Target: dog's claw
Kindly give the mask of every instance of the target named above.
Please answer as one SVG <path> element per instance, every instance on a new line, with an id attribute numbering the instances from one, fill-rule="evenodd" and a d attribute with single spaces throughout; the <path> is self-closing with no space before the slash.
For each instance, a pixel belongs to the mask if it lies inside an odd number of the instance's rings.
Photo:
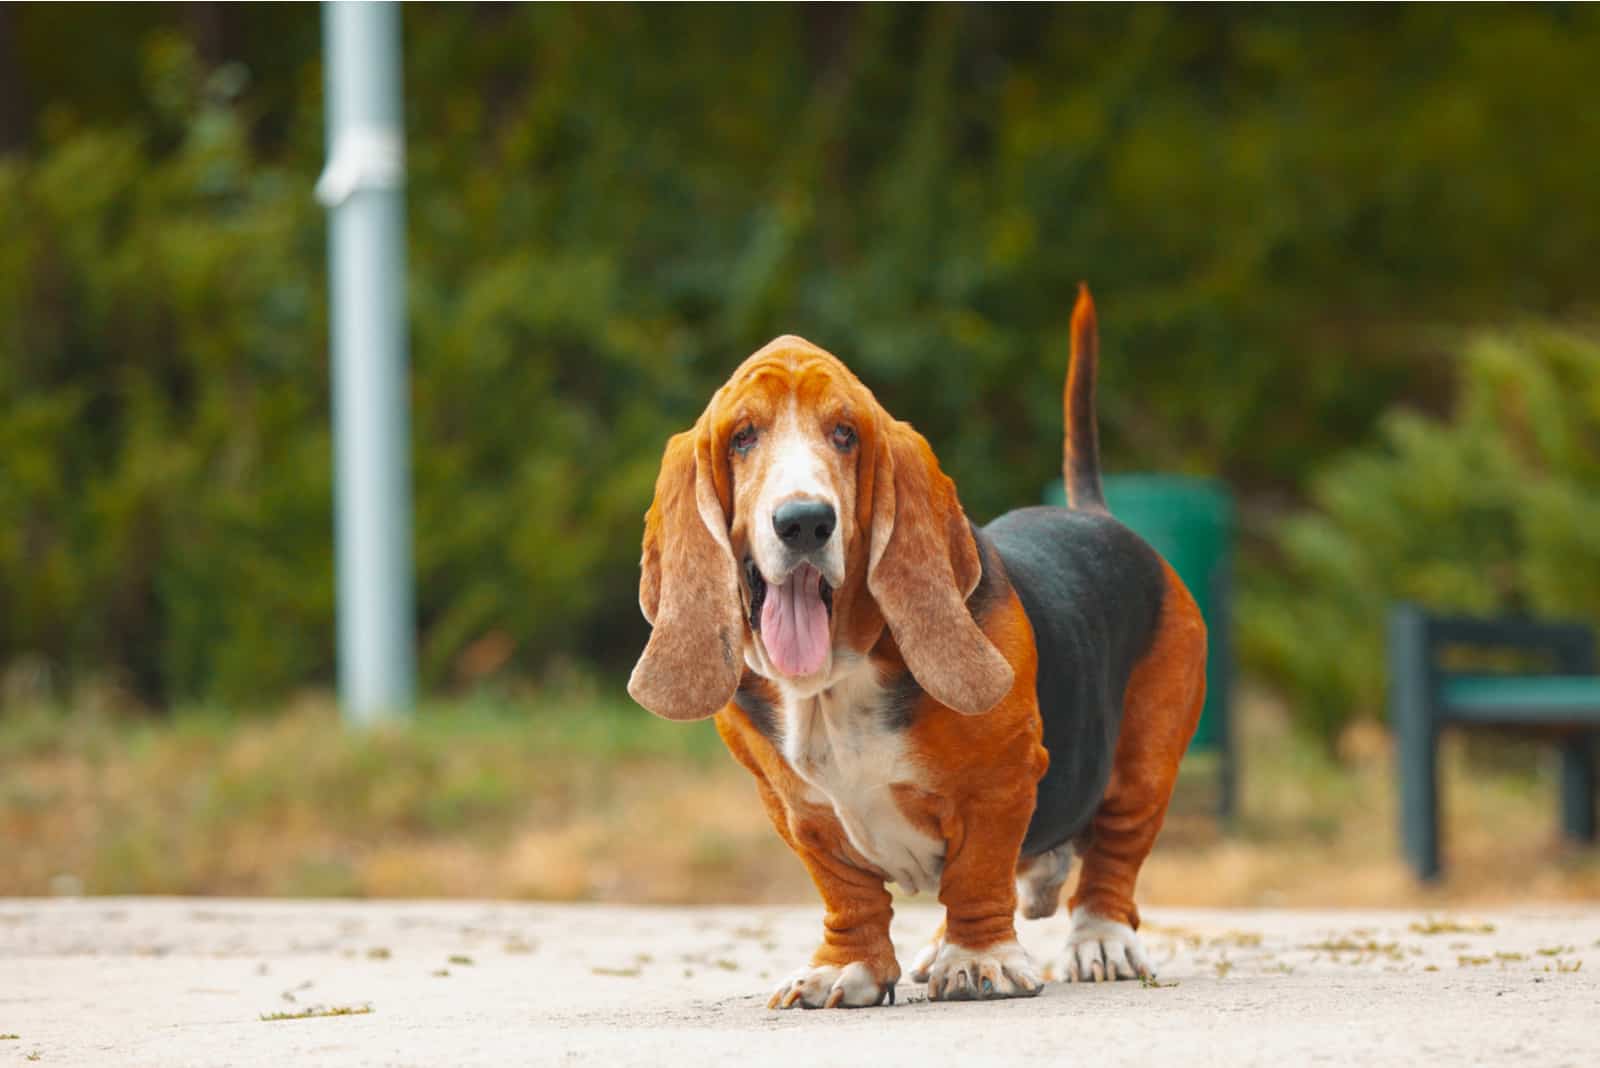
<path id="1" fill-rule="evenodd" d="M 978 950 L 969 950 L 948 943 L 943 946 L 929 969 L 928 993 L 930 1000 L 987 1000 L 1036 996 L 1044 985 L 1027 955 L 1015 941 Z"/>
<path id="2" fill-rule="evenodd" d="M 871 1007 L 882 1004 L 886 997 L 893 1004 L 896 977 L 885 980 L 866 963 L 858 961 L 841 967 L 833 965 L 814 965 L 796 973 L 779 986 L 768 1002 L 768 1009 L 789 1009 L 797 1006 L 809 1009 L 825 1009 Z"/>
<path id="3" fill-rule="evenodd" d="M 1074 927 L 1069 940 L 1065 967 L 1069 982 L 1108 982 L 1152 976 L 1154 970 L 1136 933 L 1128 925 L 1089 913 L 1081 908 L 1073 914 Z"/>

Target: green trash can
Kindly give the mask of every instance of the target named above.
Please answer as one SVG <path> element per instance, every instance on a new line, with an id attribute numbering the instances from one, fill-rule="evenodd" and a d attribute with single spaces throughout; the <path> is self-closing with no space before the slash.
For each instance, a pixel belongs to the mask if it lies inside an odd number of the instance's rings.
<path id="1" fill-rule="evenodd" d="M 1233 765 L 1228 712 L 1232 676 L 1229 627 L 1232 559 L 1235 525 L 1233 499 L 1224 485 L 1216 480 L 1168 475 L 1140 474 L 1104 477 L 1105 498 L 1113 515 L 1148 541 L 1171 564 L 1194 596 L 1208 627 L 1207 699 L 1191 748 L 1219 750 L 1222 764 L 1222 806 L 1225 817 L 1232 814 Z M 1063 485 L 1058 480 L 1045 489 L 1046 504 L 1064 505 Z"/>

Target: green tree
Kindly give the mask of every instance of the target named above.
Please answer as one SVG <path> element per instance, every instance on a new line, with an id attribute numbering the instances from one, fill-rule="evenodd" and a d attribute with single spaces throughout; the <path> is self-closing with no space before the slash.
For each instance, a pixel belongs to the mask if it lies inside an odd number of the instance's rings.
<path id="1" fill-rule="evenodd" d="M 1057 468 L 1068 306 L 1079 278 L 1094 283 L 1105 328 L 1101 410 L 1108 466 L 1220 473 L 1241 490 L 1250 522 L 1304 493 L 1310 471 L 1368 438 L 1389 406 L 1441 407 L 1455 371 L 1438 339 L 1464 326 L 1592 314 L 1600 231 L 1591 185 L 1600 165 L 1600 109 L 1587 107 L 1600 15 L 1592 7 L 1132 8 L 490 6 L 412 6 L 405 11 L 419 620 L 427 685 L 456 683 L 464 650 L 487 634 L 511 648 L 510 670 L 531 673 L 574 656 L 616 666 L 636 652 L 645 630 L 634 600 L 640 519 L 661 448 L 743 356 L 777 333 L 799 332 L 843 355 L 893 410 L 929 435 L 977 518 L 1032 500 Z M 216 26 L 156 5 L 96 8 L 94 35 L 70 6 L 8 7 L 9 78 L 29 105 L 0 173 L 0 663 L 42 657 L 71 677 L 111 674 L 156 703 L 205 695 L 257 700 L 330 677 L 332 631 L 323 223 L 309 192 L 322 163 L 318 17 L 309 6 L 229 6 Z"/>
<path id="2" fill-rule="evenodd" d="M 1433 609 L 1485 614 L 1515 612 L 1600 622 L 1600 343 L 1570 333 L 1532 327 L 1517 333 L 1481 336 L 1464 350 L 1460 393 L 1448 419 L 1397 410 L 1384 419 L 1378 444 L 1339 457 L 1311 480 L 1311 508 L 1284 520 L 1275 533 L 1281 560 L 1262 566 L 1240 610 L 1245 656 L 1299 699 L 1304 721 L 1330 741 L 1350 718 L 1381 715 L 1385 677 L 1383 624 L 1392 601 L 1409 598 Z"/>

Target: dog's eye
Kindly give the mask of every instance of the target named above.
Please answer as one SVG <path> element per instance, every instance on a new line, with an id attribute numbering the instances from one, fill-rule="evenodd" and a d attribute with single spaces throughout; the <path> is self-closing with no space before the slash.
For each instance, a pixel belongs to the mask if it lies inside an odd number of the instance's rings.
<path id="1" fill-rule="evenodd" d="M 755 446 L 758 436 L 758 431 L 752 426 L 745 426 L 733 434 L 730 442 L 730 446 L 733 452 L 741 456 L 745 455 Z"/>
<path id="2" fill-rule="evenodd" d="M 847 424 L 842 423 L 835 426 L 831 434 L 831 442 L 842 452 L 847 452 L 856 445 L 857 437 L 855 430 Z"/>

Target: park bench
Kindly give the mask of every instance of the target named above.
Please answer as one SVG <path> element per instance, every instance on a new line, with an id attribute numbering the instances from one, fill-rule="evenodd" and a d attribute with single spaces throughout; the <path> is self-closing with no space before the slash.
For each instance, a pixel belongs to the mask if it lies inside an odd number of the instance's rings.
<path id="1" fill-rule="evenodd" d="M 1390 722 L 1396 736 L 1402 842 L 1405 856 L 1421 879 L 1432 880 L 1440 874 L 1437 742 L 1442 728 L 1496 727 L 1538 731 L 1558 739 L 1561 753 L 1561 823 L 1566 836 L 1582 843 L 1596 840 L 1595 736 L 1600 733 L 1600 677 L 1596 673 L 1594 633 L 1587 625 L 1511 618 L 1481 619 L 1429 615 L 1413 604 L 1399 604 L 1392 610 L 1388 628 Z M 1492 673 L 1481 666 L 1485 657 L 1519 661 L 1508 672 Z M 1459 657 L 1477 656 L 1477 665 L 1464 668 Z M 1530 658 L 1541 662 L 1530 669 Z"/>

